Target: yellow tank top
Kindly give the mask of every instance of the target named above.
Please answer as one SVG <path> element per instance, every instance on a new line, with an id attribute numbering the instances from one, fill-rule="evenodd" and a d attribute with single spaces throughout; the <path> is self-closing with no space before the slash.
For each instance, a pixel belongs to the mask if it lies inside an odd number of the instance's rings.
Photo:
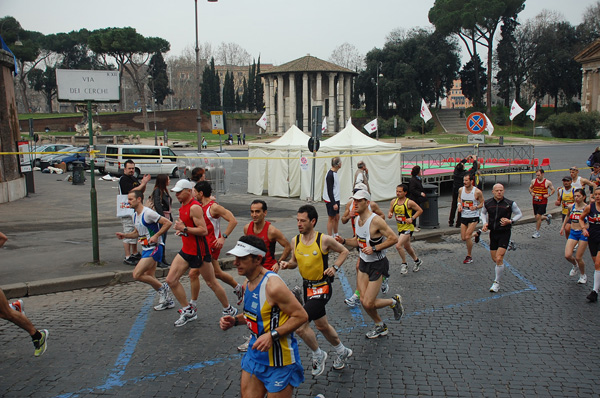
<path id="1" fill-rule="evenodd" d="M 302 243 L 300 234 L 294 238 L 295 242 L 294 254 L 297 262 L 299 271 L 303 279 L 314 281 L 321 281 L 324 277 L 323 271 L 328 267 L 328 252 L 323 252 L 321 249 L 322 234 L 318 232 L 314 241 L 309 246 Z"/>
<path id="2" fill-rule="evenodd" d="M 570 190 L 566 190 L 563 186 L 563 188 L 559 188 L 562 208 L 562 214 L 566 215 L 569 214 L 569 209 L 574 203 L 574 192 L 575 188 L 572 187 Z"/>
<path id="3" fill-rule="evenodd" d="M 406 231 L 414 231 L 414 224 L 410 223 L 406 223 L 406 219 L 412 217 L 413 211 L 412 209 L 408 208 L 407 203 L 409 199 L 405 198 L 404 204 L 398 205 L 399 198 L 396 198 L 393 209 L 395 218 L 397 223 L 397 228 L 399 232 Z"/>

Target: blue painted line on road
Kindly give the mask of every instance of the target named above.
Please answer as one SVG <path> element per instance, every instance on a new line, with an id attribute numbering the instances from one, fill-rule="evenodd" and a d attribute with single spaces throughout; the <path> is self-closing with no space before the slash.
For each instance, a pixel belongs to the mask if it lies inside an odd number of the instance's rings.
<path id="1" fill-rule="evenodd" d="M 509 263 L 505 260 L 503 262 L 506 267 L 508 268 L 511 273 L 525 284 L 527 285 L 528 289 L 523 290 L 525 291 L 537 291 L 537 287 L 531 282 L 527 279 L 517 270 Z M 486 242 L 482 241 L 481 240 L 480 244 L 489 251 L 490 250 L 489 246 Z"/>
<path id="2" fill-rule="evenodd" d="M 355 293 L 351 286 L 346 276 L 343 268 L 341 268 L 338 277 L 345 297 L 350 297 Z M 364 318 L 360 307 L 349 308 L 351 314 L 353 318 L 358 324 L 366 326 Z"/>

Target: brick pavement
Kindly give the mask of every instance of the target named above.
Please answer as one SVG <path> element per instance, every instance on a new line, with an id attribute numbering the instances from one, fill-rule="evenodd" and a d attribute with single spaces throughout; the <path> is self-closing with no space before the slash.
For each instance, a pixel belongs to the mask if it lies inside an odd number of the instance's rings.
<path id="1" fill-rule="evenodd" d="M 542 239 L 531 239 L 532 224 L 516 226 L 513 235 L 519 249 L 506 255 L 507 267 L 499 294 L 488 293 L 493 277 L 493 265 L 486 248 L 487 234 L 473 250 L 474 264 L 461 264 L 467 250 L 457 235 L 415 242 L 414 246 L 425 263 L 419 273 L 399 274 L 399 256 L 391 251 L 392 273 L 390 295 L 399 292 L 405 299 L 406 317 L 400 322 L 393 321 L 391 310 L 380 310 L 390 329 L 389 336 L 372 341 L 363 336 L 373 326 L 367 315 L 359 309 L 349 310 L 342 301 L 355 285 L 355 254 L 345 262 L 343 274 L 334 285 L 335 293 L 328 307 L 330 321 L 339 332 L 343 342 L 355 351 L 344 371 L 331 370 L 333 352 L 324 375 L 313 379 L 309 374 L 310 356 L 306 345 L 299 344 L 307 381 L 296 390 L 296 397 L 313 397 L 320 392 L 327 397 L 458 396 L 515 396 L 596 396 L 595 363 L 600 351 L 594 342 L 599 323 L 597 304 L 587 304 L 585 298 L 592 285 L 580 286 L 567 274 L 571 267 L 562 257 L 564 238 L 558 235 L 558 225 L 542 226 Z M 224 333 L 218 329 L 219 307 L 213 294 L 203 284 L 200 299 L 204 311 L 198 320 L 178 329 L 172 325 L 177 316 L 174 310 L 155 312 L 149 307 L 156 299 L 146 284 L 130 283 L 112 286 L 36 296 L 25 299 L 25 309 L 36 325 L 50 330 L 49 349 L 41 358 L 33 358 L 30 339 L 12 324 L 0 321 L 0 345 L 2 352 L 0 395 L 8 397 L 105 396 L 239 396 L 240 355 L 234 350 L 247 333 L 242 326 Z M 292 286 L 300 281 L 297 270 L 282 271 L 282 277 Z M 590 257 L 586 254 L 588 276 L 594 275 Z M 332 353 L 332 347 L 320 337 L 323 348 Z"/>

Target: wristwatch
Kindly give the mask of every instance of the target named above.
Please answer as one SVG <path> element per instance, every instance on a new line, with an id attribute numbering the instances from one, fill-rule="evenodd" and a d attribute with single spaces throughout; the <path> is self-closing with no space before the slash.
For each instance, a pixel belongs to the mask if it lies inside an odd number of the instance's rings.
<path id="1" fill-rule="evenodd" d="M 336 272 L 340 270 L 339 269 L 340 267 L 336 265 L 333 265 L 333 267 Z"/>
<path id="2" fill-rule="evenodd" d="M 188 228 L 186 225 L 183 230 L 184 233 L 187 233 L 188 232 Z"/>
<path id="3" fill-rule="evenodd" d="M 274 342 L 278 341 L 280 337 L 279 333 L 275 330 L 271 330 L 270 334 L 271 334 L 272 339 Z"/>
<path id="4" fill-rule="evenodd" d="M 224 234 L 223 232 L 222 237 L 226 239 L 228 238 L 228 235 L 225 233 Z"/>

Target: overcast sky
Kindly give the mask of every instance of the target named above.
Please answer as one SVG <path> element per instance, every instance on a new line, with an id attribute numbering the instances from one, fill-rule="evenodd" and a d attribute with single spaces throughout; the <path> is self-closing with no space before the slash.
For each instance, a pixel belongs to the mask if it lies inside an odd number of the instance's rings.
<path id="1" fill-rule="evenodd" d="M 216 3 L 198 0 L 199 28 L 199 42 L 211 42 L 214 50 L 222 42 L 235 42 L 245 49 L 255 58 L 260 54 L 262 63 L 282 64 L 309 54 L 327 60 L 335 47 L 347 42 L 357 47 L 363 55 L 375 47 L 381 48 L 388 33 L 397 28 L 429 27 L 428 12 L 435 0 L 371 0 L 367 1 L 349 0 L 220 0 Z M 84 28 L 91 30 L 108 27 L 120 27 L 131 26 L 144 36 L 158 36 L 171 42 L 171 51 L 166 55 L 179 55 L 187 46 L 194 47 L 195 37 L 194 0 L 117 0 L 90 1 L 60 0 L 2 0 L 1 14 L 15 17 L 24 29 L 37 31 L 47 34 L 72 31 Z M 557 11 L 563 14 L 566 20 L 575 25 L 581 23 L 584 10 L 597 0 L 526 0 L 525 9 L 519 16 L 522 21 L 534 17 L 544 9 Z"/>

